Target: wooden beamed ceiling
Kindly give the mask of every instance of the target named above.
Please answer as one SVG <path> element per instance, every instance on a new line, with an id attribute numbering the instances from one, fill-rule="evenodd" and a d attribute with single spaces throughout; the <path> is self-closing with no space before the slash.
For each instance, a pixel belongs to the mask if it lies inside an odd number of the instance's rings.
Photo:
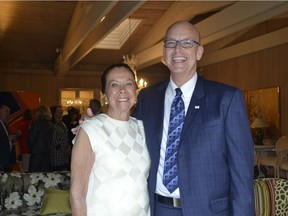
<path id="1" fill-rule="evenodd" d="M 286 43 L 288 42 L 287 32 L 288 25 L 287 21 L 288 2 L 284 1 L 109 1 L 65 2 L 49 1 L 45 2 L 3 1 L 0 5 L 0 44 L 2 52 L 0 52 L 0 71 L 21 71 L 45 69 L 51 69 L 55 75 L 60 78 L 68 75 L 73 71 L 85 69 L 94 72 L 100 71 L 109 64 L 120 62 L 124 54 L 135 54 L 137 59 L 136 70 L 140 71 L 158 64 L 162 64 L 162 41 L 168 26 L 178 20 L 188 20 L 195 24 L 200 31 L 205 50 L 203 58 L 199 63 L 201 67 Z M 140 25 L 120 50 L 94 48 L 101 41 L 127 18 L 141 19 Z M 267 31 L 260 35 L 244 40 L 238 40 L 263 23 L 268 22 L 272 20 L 278 20 L 283 24 L 274 31 Z"/>

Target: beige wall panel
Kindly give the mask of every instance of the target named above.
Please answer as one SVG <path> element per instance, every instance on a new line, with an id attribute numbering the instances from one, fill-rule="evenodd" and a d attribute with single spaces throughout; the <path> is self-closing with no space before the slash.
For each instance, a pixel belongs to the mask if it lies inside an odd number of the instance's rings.
<path id="1" fill-rule="evenodd" d="M 202 73 L 205 78 L 229 84 L 237 87 L 244 91 L 278 86 L 280 87 L 280 113 L 281 135 L 288 135 L 288 43 L 283 45 L 272 48 L 237 58 L 225 61 L 202 68 Z"/>

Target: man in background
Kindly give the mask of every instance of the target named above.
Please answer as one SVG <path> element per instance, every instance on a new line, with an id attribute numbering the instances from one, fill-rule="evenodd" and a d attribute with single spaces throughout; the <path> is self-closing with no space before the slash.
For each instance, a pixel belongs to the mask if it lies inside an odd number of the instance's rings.
<path id="1" fill-rule="evenodd" d="M 18 136 L 19 138 L 19 134 L 12 134 L 12 133 L 7 123 L 7 121 L 10 115 L 10 109 L 8 106 L 4 105 L 0 105 L 0 171 L 9 172 L 13 171 L 12 170 L 12 166 L 16 161 L 15 145 L 14 141 Z"/>
<path id="2" fill-rule="evenodd" d="M 99 100 L 95 98 L 96 99 L 91 99 L 89 102 L 89 107 L 87 109 L 87 113 L 88 117 L 92 117 L 98 115 L 100 112 L 101 114 L 101 104 Z"/>

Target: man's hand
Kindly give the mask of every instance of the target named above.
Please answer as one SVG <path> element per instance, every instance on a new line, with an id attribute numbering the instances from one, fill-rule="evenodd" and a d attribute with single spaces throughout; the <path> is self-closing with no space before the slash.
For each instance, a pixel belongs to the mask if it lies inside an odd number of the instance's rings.
<path id="1" fill-rule="evenodd" d="M 82 115 L 80 120 L 79 121 L 79 125 L 76 127 L 71 129 L 71 132 L 75 135 L 76 135 L 79 129 L 80 125 L 88 119 L 90 118 L 86 115 Z"/>

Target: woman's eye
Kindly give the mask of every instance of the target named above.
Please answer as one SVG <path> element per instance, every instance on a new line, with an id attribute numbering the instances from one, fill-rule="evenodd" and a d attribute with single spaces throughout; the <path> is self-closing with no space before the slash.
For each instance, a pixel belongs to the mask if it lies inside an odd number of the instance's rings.
<path id="1" fill-rule="evenodd" d="M 128 82 L 127 84 L 126 82 L 126 86 L 130 86 L 128 87 L 133 86 L 133 83 L 132 82 Z"/>
<path id="2" fill-rule="evenodd" d="M 118 87 L 118 83 L 111 83 L 111 87 Z"/>

